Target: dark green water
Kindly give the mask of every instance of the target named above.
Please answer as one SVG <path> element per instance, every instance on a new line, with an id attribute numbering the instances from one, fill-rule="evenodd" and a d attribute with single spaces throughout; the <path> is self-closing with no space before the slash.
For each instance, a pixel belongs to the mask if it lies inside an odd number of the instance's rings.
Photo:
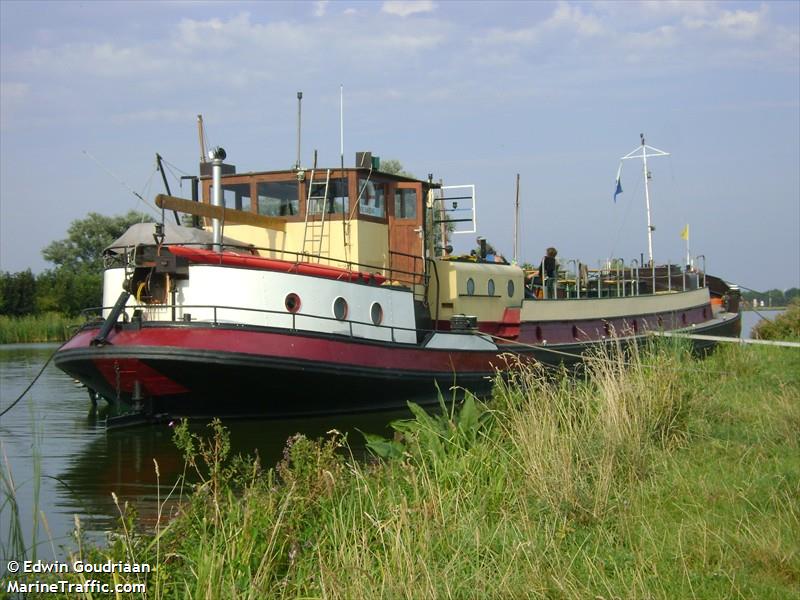
<path id="1" fill-rule="evenodd" d="M 183 461 L 172 441 L 172 429 L 166 425 L 107 431 L 101 410 L 100 417 L 90 416 L 91 404 L 86 390 L 50 364 L 24 399 L 0 420 L 0 469 L 11 472 L 20 509 L 20 523 L 28 545 L 33 545 L 36 481 L 39 486 L 38 510 L 45 515 L 48 527 L 40 521 L 36 538 L 39 558 L 54 558 L 73 546 L 71 535 L 76 514 L 91 538 L 101 541 L 105 530 L 112 526 L 119 513 L 110 494 L 115 493 L 121 503 L 132 502 L 145 523 L 155 519 L 159 489 L 163 500 L 183 470 Z M 264 465 L 273 465 L 280 459 L 287 438 L 298 432 L 317 438 L 333 428 L 346 433 L 355 453 L 363 452 L 363 440 L 357 429 L 386 435 L 388 421 L 409 416 L 407 411 L 278 421 L 252 419 L 227 421 L 233 453 L 258 453 Z M 0 410 L 4 409 L 22 392 L 57 346 L 53 344 L 0 345 Z M 0 512 L 0 550 L 7 547 L 11 516 L 7 507 Z M 155 473 L 154 458 L 159 464 L 160 485 Z M 197 423 L 192 426 L 200 432 L 207 424 Z"/>

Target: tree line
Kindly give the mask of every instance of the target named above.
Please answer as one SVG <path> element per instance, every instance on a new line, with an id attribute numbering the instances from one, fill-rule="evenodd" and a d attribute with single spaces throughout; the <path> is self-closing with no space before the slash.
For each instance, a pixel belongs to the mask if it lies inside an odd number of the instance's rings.
<path id="1" fill-rule="evenodd" d="M 124 215 L 110 217 L 91 212 L 86 218 L 73 221 L 68 229 L 66 239 L 52 242 L 42 250 L 43 257 L 55 266 L 35 275 L 30 269 L 18 272 L 0 272 L 0 314 L 11 316 L 21 316 L 57 312 L 69 316 L 77 315 L 84 308 L 102 306 L 103 250 L 110 245 L 133 224 L 148 220 L 146 216 L 135 211 L 131 211 Z"/>
<path id="2" fill-rule="evenodd" d="M 793 287 L 785 290 L 773 289 L 761 292 L 752 290 L 747 290 L 742 293 L 742 297 L 749 306 L 755 307 L 755 301 L 758 301 L 758 306 L 771 307 L 787 306 L 795 299 L 800 297 L 800 288 Z"/>

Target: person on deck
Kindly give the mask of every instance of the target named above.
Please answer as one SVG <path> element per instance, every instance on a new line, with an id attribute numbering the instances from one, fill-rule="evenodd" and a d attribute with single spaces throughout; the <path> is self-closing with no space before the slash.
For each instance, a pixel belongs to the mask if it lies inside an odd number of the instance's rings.
<path id="1" fill-rule="evenodd" d="M 557 264 L 556 259 L 557 253 L 557 249 L 553 247 L 548 247 L 541 263 L 538 275 L 543 287 L 544 298 L 555 298 L 555 293 L 557 278 Z"/>

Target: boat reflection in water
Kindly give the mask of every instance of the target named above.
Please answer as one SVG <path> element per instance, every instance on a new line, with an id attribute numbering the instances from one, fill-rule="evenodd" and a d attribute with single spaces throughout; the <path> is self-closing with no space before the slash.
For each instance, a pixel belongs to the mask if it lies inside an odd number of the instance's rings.
<path id="1" fill-rule="evenodd" d="M 108 429 L 107 434 L 94 438 L 82 452 L 71 456 L 67 469 L 59 476 L 71 498 L 70 504 L 82 506 L 90 530 L 104 530 L 120 516 L 110 492 L 115 492 L 121 505 L 126 502 L 133 505 L 145 526 L 153 524 L 158 512 L 158 498 L 164 501 L 185 473 L 185 484 L 196 482 L 198 477 L 191 469 L 186 471 L 182 454 L 173 441 L 174 422 L 140 427 Z M 389 436 L 389 421 L 410 417 L 409 410 L 378 413 L 341 415 L 323 418 L 285 419 L 227 419 L 222 421 L 230 436 L 231 447 L 230 456 L 258 456 L 263 468 L 272 467 L 280 461 L 288 438 L 299 433 L 311 438 L 326 437 L 331 430 L 336 430 L 347 436 L 349 449 L 356 458 L 363 458 L 365 450 L 361 431 Z M 204 437 L 212 436 L 209 420 L 191 420 L 190 431 Z M 179 499 L 182 488 L 176 488 L 168 505 Z M 183 488 L 184 497 L 189 490 L 186 484 Z M 158 463 L 157 476 L 154 461 Z"/>

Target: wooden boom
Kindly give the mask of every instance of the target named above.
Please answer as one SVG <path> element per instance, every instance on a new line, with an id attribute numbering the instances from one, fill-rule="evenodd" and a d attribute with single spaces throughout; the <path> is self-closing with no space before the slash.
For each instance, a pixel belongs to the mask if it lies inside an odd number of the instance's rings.
<path id="1" fill-rule="evenodd" d="M 160 208 L 177 211 L 197 216 L 213 219 L 218 219 L 230 224 L 248 225 L 281 231 L 285 231 L 285 219 L 270 217 L 249 212 L 221 207 L 166 195 L 160 194 L 155 197 L 155 204 Z"/>

